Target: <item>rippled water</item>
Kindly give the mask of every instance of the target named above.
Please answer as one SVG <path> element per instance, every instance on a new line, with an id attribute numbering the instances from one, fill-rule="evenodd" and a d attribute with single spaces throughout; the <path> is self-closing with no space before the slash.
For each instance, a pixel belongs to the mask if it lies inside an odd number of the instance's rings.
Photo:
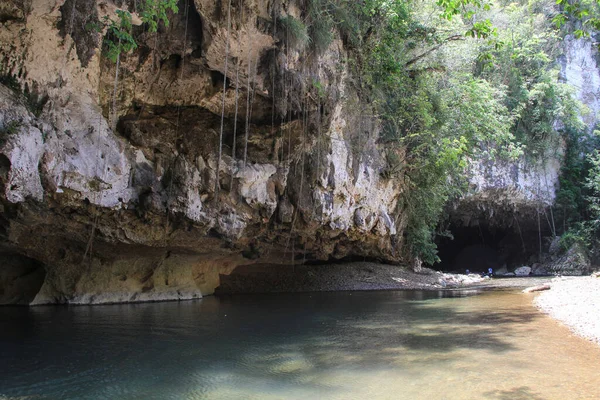
<path id="1" fill-rule="evenodd" d="M 449 292 L 443 293 L 405 292 L 330 293 L 207 298 L 195 302 L 73 307 L 0 308 L 0 398 L 63 399 L 479 399 L 571 399 L 600 398 L 600 348 L 570 334 L 568 330 L 533 309 L 530 296 L 512 292 Z"/>

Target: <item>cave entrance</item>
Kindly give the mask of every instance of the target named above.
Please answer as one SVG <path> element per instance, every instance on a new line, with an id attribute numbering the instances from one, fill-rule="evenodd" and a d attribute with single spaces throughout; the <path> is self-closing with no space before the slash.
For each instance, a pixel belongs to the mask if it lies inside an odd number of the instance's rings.
<path id="1" fill-rule="evenodd" d="M 503 267 L 510 269 L 535 261 L 539 250 L 538 232 L 521 231 L 517 226 L 499 227 L 477 222 L 473 225 L 465 226 L 452 222 L 448 229 L 453 237 L 442 237 L 437 240 L 438 255 L 442 261 L 436 267 L 443 271 L 464 273 L 468 270 L 475 273 L 487 272 L 489 267 L 495 271 Z"/>
<path id="2" fill-rule="evenodd" d="M 46 268 L 41 262 L 19 254 L 0 254 L 0 305 L 13 305 L 17 304 L 24 305 L 30 304 L 38 293 L 43 285 L 46 274 Z"/>

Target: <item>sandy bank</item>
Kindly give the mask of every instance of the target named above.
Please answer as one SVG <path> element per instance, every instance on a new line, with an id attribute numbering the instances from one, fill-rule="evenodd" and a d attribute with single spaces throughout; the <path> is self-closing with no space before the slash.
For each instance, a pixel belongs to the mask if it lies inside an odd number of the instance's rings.
<path id="1" fill-rule="evenodd" d="M 567 326 L 575 333 L 583 337 L 600 344 L 600 278 L 596 277 L 570 277 L 568 278 L 556 278 L 552 280 L 552 286 L 550 290 L 540 293 L 534 300 L 535 305 L 543 311 Z"/>

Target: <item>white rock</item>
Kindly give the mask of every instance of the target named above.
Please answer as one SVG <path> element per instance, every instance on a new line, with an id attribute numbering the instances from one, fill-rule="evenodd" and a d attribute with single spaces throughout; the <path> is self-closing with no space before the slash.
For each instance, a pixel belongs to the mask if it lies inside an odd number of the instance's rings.
<path id="1" fill-rule="evenodd" d="M 240 185 L 240 193 L 247 204 L 254 208 L 259 208 L 263 207 L 267 209 L 268 215 L 272 214 L 277 206 L 277 199 L 274 190 L 270 187 L 269 182 L 276 173 L 277 169 L 274 165 L 268 164 L 247 164 L 245 168 L 241 164 L 235 175 Z"/>
<path id="2" fill-rule="evenodd" d="M 11 165 L 8 175 L 8 180 L 5 191 L 6 199 L 13 203 L 23 202 L 26 198 L 31 197 L 40 201 L 43 199 L 43 190 L 38 168 L 44 147 L 42 135 L 38 129 L 32 126 L 24 126 L 17 129 L 18 132 L 11 136 L 1 152 L 9 159 Z"/>
<path id="3" fill-rule="evenodd" d="M 531 268 L 527 266 L 524 266 L 517 268 L 514 272 L 516 276 L 528 276 L 531 272 Z"/>

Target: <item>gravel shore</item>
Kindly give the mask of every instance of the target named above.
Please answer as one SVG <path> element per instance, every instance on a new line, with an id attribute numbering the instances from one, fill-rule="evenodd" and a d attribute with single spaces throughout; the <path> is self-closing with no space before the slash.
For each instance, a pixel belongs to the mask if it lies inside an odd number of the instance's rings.
<path id="1" fill-rule="evenodd" d="M 600 277 L 570 277 L 568 278 L 556 278 L 552 280 L 550 290 L 541 293 L 534 299 L 534 304 L 544 312 L 566 325 L 575 333 L 600 345 Z"/>
<path id="2" fill-rule="evenodd" d="M 482 284 L 490 279 L 484 279 L 477 275 L 447 274 L 423 268 L 422 272 L 417 273 L 406 267 L 368 262 L 356 262 L 343 264 L 283 266 L 255 265 L 237 269 L 230 274 L 221 276 L 221 284 L 215 294 L 244 293 L 295 292 L 362 290 L 435 290 L 465 287 Z"/>
<path id="3" fill-rule="evenodd" d="M 286 292 L 305 292 L 359 290 L 439 290 L 469 288 L 484 289 L 503 289 L 514 290 L 547 283 L 552 277 L 541 277 L 483 278 L 475 274 L 468 275 L 445 273 L 425 268 L 417 273 L 406 267 L 368 262 L 355 262 L 342 264 L 285 266 L 253 265 L 236 269 L 230 274 L 220 276 L 221 284 L 215 294 Z"/>

